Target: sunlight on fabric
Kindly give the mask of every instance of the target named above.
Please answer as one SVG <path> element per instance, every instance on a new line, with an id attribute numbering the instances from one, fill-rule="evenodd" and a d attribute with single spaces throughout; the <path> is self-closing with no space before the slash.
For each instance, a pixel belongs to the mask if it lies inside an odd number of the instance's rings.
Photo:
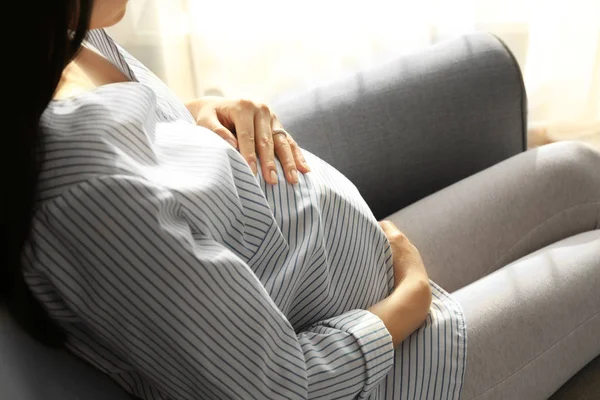
<path id="1" fill-rule="evenodd" d="M 496 34 L 510 48 L 523 69 L 528 91 L 532 127 L 542 126 L 550 135 L 576 137 L 600 134 L 600 0 L 572 0 L 568 2 L 541 0 L 373 0 L 367 1 L 315 0 L 290 1 L 260 0 L 131 0 L 125 20 L 110 31 L 121 44 L 148 65 L 184 99 L 209 94 L 250 97 L 256 100 L 270 101 L 283 93 L 305 89 L 382 63 L 399 56 L 419 50 L 438 41 L 481 30 Z"/>

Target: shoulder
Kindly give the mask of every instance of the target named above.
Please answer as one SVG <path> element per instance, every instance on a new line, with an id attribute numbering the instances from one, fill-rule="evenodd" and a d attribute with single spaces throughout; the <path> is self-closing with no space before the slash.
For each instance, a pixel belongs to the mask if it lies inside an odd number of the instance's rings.
<path id="1" fill-rule="evenodd" d="M 41 200 L 54 197 L 70 186 L 100 175 L 123 175 L 134 174 L 138 166 L 153 163 L 155 156 L 152 149 L 152 134 L 155 122 L 155 96 L 152 90 L 139 83 L 122 83 L 103 86 L 95 90 L 70 99 L 52 102 L 46 110 L 41 121 L 43 133 L 40 145 L 40 155 L 41 165 L 38 189 Z"/>
<path id="2" fill-rule="evenodd" d="M 138 120 L 154 111 L 156 96 L 153 90 L 145 85 L 137 82 L 119 82 L 101 86 L 95 89 L 70 98 L 52 101 L 45 111 L 41 122 L 43 128 L 51 134 L 60 135 L 69 135 L 70 131 L 65 131 L 65 127 L 75 124 L 80 126 L 119 122 L 123 120 Z"/>

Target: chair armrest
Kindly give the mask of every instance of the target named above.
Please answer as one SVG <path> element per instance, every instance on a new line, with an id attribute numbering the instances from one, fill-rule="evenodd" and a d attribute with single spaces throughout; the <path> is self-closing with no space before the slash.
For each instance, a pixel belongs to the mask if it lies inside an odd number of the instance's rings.
<path id="1" fill-rule="evenodd" d="M 382 218 L 448 185 L 523 151 L 526 147 L 526 97 L 521 72 L 513 56 L 499 39 L 488 33 L 475 33 L 434 45 L 421 52 L 400 58 L 392 62 L 275 103 L 274 108 L 284 125 L 302 147 L 330 163 L 354 182 L 377 217 Z"/>

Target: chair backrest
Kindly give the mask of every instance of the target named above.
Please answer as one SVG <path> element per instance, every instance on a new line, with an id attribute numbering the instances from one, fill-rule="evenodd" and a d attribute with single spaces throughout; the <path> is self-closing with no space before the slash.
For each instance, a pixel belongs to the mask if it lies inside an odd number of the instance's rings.
<path id="1" fill-rule="evenodd" d="M 50 349 L 39 343 L 22 331 L 5 308 L 0 305 L 0 399 L 21 400 L 121 400 L 130 400 L 129 396 L 106 376 L 84 362 L 71 355 L 67 351 Z"/>

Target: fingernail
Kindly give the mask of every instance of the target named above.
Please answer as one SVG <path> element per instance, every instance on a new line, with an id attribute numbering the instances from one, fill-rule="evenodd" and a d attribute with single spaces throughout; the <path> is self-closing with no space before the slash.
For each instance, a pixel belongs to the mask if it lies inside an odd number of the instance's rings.
<path id="1" fill-rule="evenodd" d="M 298 183 L 298 175 L 296 170 L 294 169 L 290 171 L 289 174 L 290 181 L 295 184 Z"/>
<path id="2" fill-rule="evenodd" d="M 301 164 L 303 164 L 303 166 L 307 171 L 308 172 L 312 171 L 311 170 L 307 163 L 305 161 Z"/>
<path id="3" fill-rule="evenodd" d="M 273 184 L 277 184 L 278 183 L 278 179 L 277 174 L 273 169 L 271 172 L 271 179 Z"/>
<path id="4" fill-rule="evenodd" d="M 227 141 L 232 147 L 237 148 L 237 143 L 234 141 L 230 139 L 227 140 Z"/>
<path id="5" fill-rule="evenodd" d="M 257 166 L 256 162 L 253 161 L 249 163 L 249 165 L 254 175 L 257 175 Z"/>

